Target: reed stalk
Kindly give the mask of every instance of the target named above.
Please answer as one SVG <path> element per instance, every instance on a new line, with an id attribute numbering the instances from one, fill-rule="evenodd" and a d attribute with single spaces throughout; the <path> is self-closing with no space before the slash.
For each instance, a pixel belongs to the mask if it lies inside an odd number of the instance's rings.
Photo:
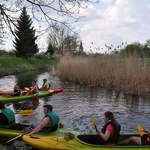
<path id="1" fill-rule="evenodd" d="M 61 76 L 62 79 L 75 82 L 84 85 L 94 86 L 98 86 L 108 88 L 112 88 L 116 90 L 117 91 L 121 91 L 125 93 L 141 95 L 144 94 L 148 94 L 150 91 L 150 68 L 148 59 L 128 58 L 124 58 L 112 56 L 96 56 L 98 57 L 90 56 L 76 56 L 66 55 L 61 58 L 59 63 L 56 68 L 55 71 L 57 75 Z"/>

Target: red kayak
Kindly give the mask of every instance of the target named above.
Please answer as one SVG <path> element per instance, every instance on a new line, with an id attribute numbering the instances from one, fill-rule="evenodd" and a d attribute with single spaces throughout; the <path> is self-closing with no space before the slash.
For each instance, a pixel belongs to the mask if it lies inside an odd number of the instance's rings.
<path id="1" fill-rule="evenodd" d="M 63 90 L 63 88 L 52 88 L 49 90 L 52 90 L 54 94 L 57 93 L 64 91 Z M 9 95 L 13 93 L 13 91 L 11 90 L 7 90 L 9 91 L 0 91 L 0 95 L 8 94 Z M 25 89 L 21 89 L 21 93 L 27 91 Z M 45 91 L 50 91 L 48 90 L 39 90 L 40 92 Z"/>

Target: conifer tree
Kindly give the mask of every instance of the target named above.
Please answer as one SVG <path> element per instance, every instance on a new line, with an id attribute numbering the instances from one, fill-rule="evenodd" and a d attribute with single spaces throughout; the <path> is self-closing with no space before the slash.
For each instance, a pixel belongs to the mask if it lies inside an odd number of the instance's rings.
<path id="1" fill-rule="evenodd" d="M 35 42 L 37 38 L 37 36 L 35 36 L 35 31 L 33 27 L 30 25 L 32 25 L 32 21 L 30 17 L 27 13 L 26 8 L 24 7 L 22 12 L 18 20 L 17 21 L 18 24 L 17 25 L 15 32 L 15 41 L 13 41 L 15 49 L 16 56 L 18 57 L 22 57 L 29 58 L 33 56 L 39 51 L 38 48 L 37 44 Z"/>
<path id="2" fill-rule="evenodd" d="M 51 57 L 53 55 L 55 51 L 50 41 L 47 48 L 46 54 L 49 54 Z"/>

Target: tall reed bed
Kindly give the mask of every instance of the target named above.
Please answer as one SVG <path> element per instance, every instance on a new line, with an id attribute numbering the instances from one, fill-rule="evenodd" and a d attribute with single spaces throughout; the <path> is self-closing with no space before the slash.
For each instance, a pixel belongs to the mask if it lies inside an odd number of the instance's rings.
<path id="1" fill-rule="evenodd" d="M 144 94 L 148 94 L 150 91 L 150 67 L 147 62 L 147 59 L 127 58 L 123 58 L 111 56 L 96 56 L 98 57 L 90 56 L 76 56 L 66 55 L 61 58 L 59 63 L 55 71 L 57 75 L 61 76 L 62 79 L 72 81 L 80 84 L 94 86 L 98 86 L 108 88 L 112 88 L 116 90 L 117 91 L 121 91 L 125 93 L 136 94 L 140 95 Z"/>

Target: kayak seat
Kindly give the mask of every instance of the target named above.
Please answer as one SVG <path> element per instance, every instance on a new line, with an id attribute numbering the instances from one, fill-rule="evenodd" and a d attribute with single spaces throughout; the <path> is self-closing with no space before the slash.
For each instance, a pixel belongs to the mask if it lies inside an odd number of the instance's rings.
<path id="1" fill-rule="evenodd" d="M 104 145 L 103 139 L 98 135 L 88 135 L 84 134 L 82 135 L 78 135 L 77 138 L 78 139 L 83 142 L 87 143 L 88 144 L 100 145 Z"/>

